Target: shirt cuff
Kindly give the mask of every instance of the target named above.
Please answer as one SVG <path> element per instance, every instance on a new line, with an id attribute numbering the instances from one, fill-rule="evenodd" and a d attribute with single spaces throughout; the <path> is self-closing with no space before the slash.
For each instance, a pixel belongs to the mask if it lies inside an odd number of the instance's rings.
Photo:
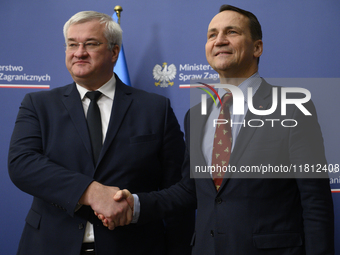
<path id="1" fill-rule="evenodd" d="M 131 223 L 137 223 L 139 218 L 140 212 L 140 203 L 138 195 L 134 194 L 133 195 L 134 199 L 134 203 L 133 218 Z"/>

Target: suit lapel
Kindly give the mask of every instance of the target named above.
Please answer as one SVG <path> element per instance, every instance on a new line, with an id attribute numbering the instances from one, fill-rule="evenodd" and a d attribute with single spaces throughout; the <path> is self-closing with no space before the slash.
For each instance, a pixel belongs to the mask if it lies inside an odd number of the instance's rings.
<path id="1" fill-rule="evenodd" d="M 245 121 L 246 125 L 241 128 L 236 141 L 232 154 L 231 153 L 229 164 L 232 166 L 236 166 L 240 158 L 244 152 L 257 129 L 256 127 L 248 127 L 247 122 L 251 119 L 263 119 L 265 116 L 259 116 L 254 114 L 248 110 L 245 117 Z M 253 97 L 253 104 L 254 108 L 262 110 L 267 109 L 271 106 L 272 100 L 272 86 L 267 83 L 263 79 L 259 88 Z M 230 173 L 225 175 L 220 189 L 221 191 L 223 187 L 227 182 L 230 178 L 231 174 Z"/>
<path id="2" fill-rule="evenodd" d="M 205 128 L 209 115 L 201 115 L 201 105 L 199 104 L 190 110 L 190 126 L 191 124 L 190 133 L 190 157 L 192 166 L 191 167 L 191 171 L 195 171 L 195 166 L 207 166 L 204 155 L 202 149 L 204 133 L 205 133 Z M 207 184 L 211 188 L 212 192 L 216 192 L 215 184 L 214 183 L 209 172 L 205 173 L 200 173 L 199 177 L 201 183 L 203 182 Z M 207 113 L 211 112 L 213 105 L 213 100 L 209 99 L 207 102 Z"/>
<path id="3" fill-rule="evenodd" d="M 105 154 L 109 146 L 112 142 L 118 131 L 121 125 L 129 107 L 132 101 L 130 94 L 132 93 L 130 89 L 120 81 L 116 75 L 116 89 L 109 124 L 103 147 L 98 160 L 98 164 Z M 92 158 L 92 154 L 91 143 L 87 126 L 86 117 L 85 119 L 84 111 L 80 97 L 77 89 L 75 83 L 67 87 L 62 100 L 80 136 L 89 155 L 89 158 Z"/>
<path id="4" fill-rule="evenodd" d="M 77 89 L 75 83 L 73 83 L 67 87 L 63 97 L 62 101 L 66 108 L 74 125 L 76 128 L 81 138 L 88 153 L 90 158 L 92 158 L 92 154 L 91 143 L 87 126 L 87 123 L 85 118 L 84 111 L 80 97 Z"/>
<path id="5" fill-rule="evenodd" d="M 109 147 L 116 135 L 132 102 L 132 97 L 130 96 L 132 93 L 128 86 L 124 85 L 116 75 L 116 87 L 114 99 L 108 128 L 102 150 L 99 157 L 98 164 L 107 151 Z"/>

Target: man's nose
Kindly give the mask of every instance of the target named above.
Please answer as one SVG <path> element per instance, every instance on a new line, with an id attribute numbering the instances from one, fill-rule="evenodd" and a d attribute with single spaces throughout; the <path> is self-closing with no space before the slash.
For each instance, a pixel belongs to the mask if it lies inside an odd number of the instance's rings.
<path id="1" fill-rule="evenodd" d="M 225 45 L 229 44 L 229 41 L 227 35 L 223 33 L 219 33 L 217 36 L 216 40 L 215 41 L 214 45 L 218 46 Z"/>
<path id="2" fill-rule="evenodd" d="M 79 43 L 79 45 L 77 49 L 74 53 L 74 56 L 79 57 L 85 56 L 88 55 L 88 52 L 87 52 L 85 47 L 83 43 Z"/>

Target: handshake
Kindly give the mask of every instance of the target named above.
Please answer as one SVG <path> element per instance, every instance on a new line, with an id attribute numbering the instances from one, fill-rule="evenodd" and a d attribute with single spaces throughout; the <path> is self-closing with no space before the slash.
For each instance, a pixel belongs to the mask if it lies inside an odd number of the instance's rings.
<path id="1" fill-rule="evenodd" d="M 131 193 L 127 190 L 121 190 L 117 187 L 107 186 L 103 185 L 98 182 L 94 181 L 88 187 L 83 194 L 79 201 L 80 204 L 85 205 L 91 206 L 94 211 L 96 216 L 102 221 L 104 226 L 111 230 L 113 230 L 115 227 L 127 225 L 131 223 L 133 217 L 134 203 L 134 198 Z"/>

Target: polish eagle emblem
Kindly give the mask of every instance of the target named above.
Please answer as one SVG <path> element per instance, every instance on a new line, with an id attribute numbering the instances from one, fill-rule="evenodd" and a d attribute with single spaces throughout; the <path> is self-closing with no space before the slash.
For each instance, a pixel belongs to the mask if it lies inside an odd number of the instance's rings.
<path id="1" fill-rule="evenodd" d="M 168 87 L 169 84 L 171 86 L 175 83 L 170 81 L 175 78 L 177 72 L 176 68 L 174 64 L 170 64 L 169 67 L 165 61 L 162 66 L 158 65 L 159 64 L 155 65 L 155 66 L 153 70 L 153 75 L 154 79 L 158 81 L 158 82 L 155 83 L 155 87 L 156 86 L 160 85 L 160 87 Z M 163 70 L 162 68 L 163 66 Z"/>

